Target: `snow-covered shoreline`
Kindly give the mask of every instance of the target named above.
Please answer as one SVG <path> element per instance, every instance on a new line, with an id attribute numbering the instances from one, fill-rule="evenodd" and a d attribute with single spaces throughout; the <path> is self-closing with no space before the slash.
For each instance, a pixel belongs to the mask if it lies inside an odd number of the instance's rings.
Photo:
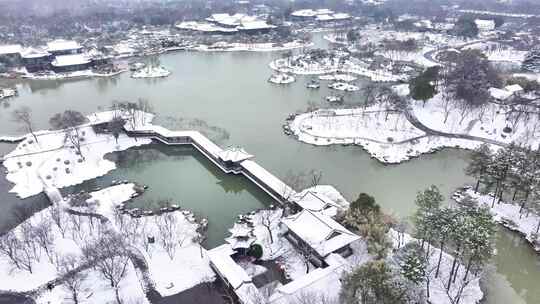
<path id="1" fill-rule="evenodd" d="M 320 75 L 341 73 L 346 74 L 353 74 L 369 78 L 375 82 L 396 82 L 403 81 L 408 79 L 408 75 L 404 74 L 394 74 L 385 70 L 371 70 L 364 66 L 351 62 L 347 62 L 346 64 L 338 66 L 337 62 L 325 65 L 313 64 L 309 64 L 303 67 L 297 66 L 291 66 L 288 59 L 277 59 L 269 63 L 269 67 L 274 70 L 283 73 L 290 73 L 298 75 Z"/>
<path id="2" fill-rule="evenodd" d="M 378 122 L 387 115 L 377 108 L 365 109 L 337 109 L 319 110 L 296 115 L 293 120 L 289 121 L 286 126 L 292 133 L 297 140 L 317 146 L 340 145 L 359 145 L 374 158 L 385 164 L 398 164 L 424 154 L 436 152 L 444 148 L 455 148 L 474 149 L 483 143 L 464 139 L 442 137 L 429 135 L 413 126 L 399 113 L 392 113 L 388 115 L 388 127 Z"/>
<path id="3" fill-rule="evenodd" d="M 99 73 L 89 70 L 78 71 L 65 73 L 56 73 L 52 72 L 44 74 L 25 73 L 21 77 L 25 79 L 38 80 L 54 80 L 71 79 L 81 78 L 104 77 L 111 77 L 119 75 L 127 71 L 128 70 L 120 70 L 115 72 L 109 73 Z"/>
<path id="4" fill-rule="evenodd" d="M 17 90 L 14 88 L 0 88 L 0 100 L 9 98 L 17 96 Z"/>
<path id="5" fill-rule="evenodd" d="M 240 43 L 235 43 L 219 42 L 209 45 L 202 44 L 187 48 L 187 50 L 203 52 L 274 52 L 292 50 L 309 47 L 313 45 L 311 42 L 307 43 L 300 41 L 291 41 L 293 42 L 288 42 L 281 45 L 277 45 L 274 43 L 256 43 L 252 44 Z"/>
<path id="6" fill-rule="evenodd" d="M 26 198 L 38 194 L 48 187 L 61 188 L 78 184 L 103 175 L 116 168 L 115 163 L 103 158 L 106 154 L 117 151 L 122 151 L 134 147 L 149 144 L 152 140 L 144 138 L 131 138 L 124 134 L 120 134 L 117 140 L 112 134 L 95 133 L 91 123 L 77 127 L 77 132 L 84 141 L 80 142 L 81 154 L 80 156 L 74 146 L 65 144 L 66 130 L 50 131 L 39 131 L 34 133 L 38 141 L 30 134 L 24 135 L 25 139 L 19 143 L 13 151 L 4 156 L 3 166 L 7 169 L 6 179 L 16 185 L 9 191 L 15 193 L 22 198 Z"/>
<path id="7" fill-rule="evenodd" d="M 494 151 L 513 142 L 519 145 L 529 145 L 536 146 L 540 144 L 540 118 L 533 116 L 522 119 L 514 118 L 513 109 L 506 104 L 489 103 L 481 107 L 467 111 L 455 108 L 447 95 L 439 93 L 425 103 L 412 100 L 408 95 L 408 85 L 398 85 L 393 87 L 397 93 L 407 99 L 407 108 L 398 110 L 394 106 L 375 101 L 374 105 L 363 108 L 337 108 L 321 109 L 291 116 L 284 127 L 286 133 L 294 136 L 298 140 L 312 145 L 322 146 L 338 144 L 362 146 L 370 155 L 385 164 L 396 164 L 427 153 L 431 153 L 446 148 L 455 148 L 473 150 L 486 142 Z"/>
<path id="8" fill-rule="evenodd" d="M 452 198 L 459 203 L 464 203 L 468 199 L 472 199 L 473 202 L 479 206 L 489 208 L 494 217 L 494 220 L 503 226 L 522 235 L 526 239 L 536 252 L 540 253 L 540 236 L 535 234 L 540 222 L 540 216 L 532 211 L 522 210 L 521 214 L 519 204 L 515 204 L 504 202 L 497 203 L 497 198 L 492 209 L 491 207 L 494 199 L 492 194 L 481 194 L 476 192 L 469 186 L 457 191 L 453 194 Z"/>

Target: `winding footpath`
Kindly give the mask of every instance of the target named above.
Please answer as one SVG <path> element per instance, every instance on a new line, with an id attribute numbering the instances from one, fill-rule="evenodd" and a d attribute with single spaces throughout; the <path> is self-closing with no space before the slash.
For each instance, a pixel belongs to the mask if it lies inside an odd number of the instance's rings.
<path id="1" fill-rule="evenodd" d="M 448 133 L 432 129 L 423 124 L 415 115 L 413 109 L 409 106 L 407 106 L 404 112 L 407 119 L 413 126 L 429 135 L 436 136 L 451 138 L 463 139 L 467 140 L 478 141 L 485 143 L 502 147 L 504 147 L 508 144 L 491 139 L 465 134 Z"/>

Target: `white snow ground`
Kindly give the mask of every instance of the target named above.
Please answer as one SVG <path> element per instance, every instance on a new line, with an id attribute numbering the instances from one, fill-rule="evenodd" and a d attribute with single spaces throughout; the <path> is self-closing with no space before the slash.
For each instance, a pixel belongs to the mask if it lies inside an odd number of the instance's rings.
<path id="1" fill-rule="evenodd" d="M 540 237 L 535 235 L 537 227 L 540 223 L 540 215 L 539 215 L 532 211 L 523 210 L 520 215 L 520 205 L 516 203 L 514 204 L 502 201 L 501 203 L 497 203 L 498 199 L 496 199 L 493 209 L 491 208 L 493 200 L 493 194 L 482 194 L 475 192 L 473 188 L 468 188 L 464 191 L 459 191 L 453 194 L 453 199 L 460 203 L 462 201 L 467 197 L 472 199 L 478 206 L 488 207 L 497 222 L 509 229 L 520 233 L 531 245 L 537 252 L 540 252 Z"/>
<path id="2" fill-rule="evenodd" d="M 482 141 L 435 136 L 429 135 L 413 126 L 401 112 L 393 111 L 388 112 L 385 105 L 374 105 L 365 109 L 361 108 L 347 109 L 323 109 L 298 115 L 288 124 L 291 130 L 298 140 L 315 145 L 350 144 L 360 145 L 375 158 L 384 163 L 399 163 L 422 154 L 433 152 L 446 147 L 453 147 L 467 149 L 474 149 L 483 143 Z M 410 100 L 411 110 L 421 123 L 431 129 L 442 132 L 456 134 L 463 134 L 473 136 L 503 144 L 515 143 L 536 146 L 540 144 L 540 120 L 537 116 L 521 117 L 512 116 L 509 106 L 490 104 L 482 108 L 464 111 L 458 110 L 452 102 L 448 102 L 443 98 L 443 94 L 439 93 L 423 106 L 423 102 Z M 503 132 L 506 127 L 511 128 L 511 132 Z M 492 144 L 492 149 L 497 149 L 501 146 Z"/>
<path id="3" fill-rule="evenodd" d="M 22 198 L 26 198 L 41 193 L 46 186 L 60 188 L 75 185 L 103 175 L 116 168 L 114 163 L 103 158 L 108 153 L 125 150 L 132 147 L 150 144 L 151 140 L 142 138 L 136 139 L 120 134 L 117 142 L 112 134 L 96 134 L 90 125 L 83 125 L 78 128 L 79 135 L 85 139 L 81 143 L 82 157 L 76 154 L 76 150 L 65 144 L 65 130 L 53 131 L 39 131 L 35 133 L 38 139 L 38 143 L 30 134 L 26 134 L 26 139 L 18 144 L 15 150 L 4 156 L 5 160 L 3 164 L 8 172 L 6 178 L 16 185 L 9 191 L 15 193 Z"/>

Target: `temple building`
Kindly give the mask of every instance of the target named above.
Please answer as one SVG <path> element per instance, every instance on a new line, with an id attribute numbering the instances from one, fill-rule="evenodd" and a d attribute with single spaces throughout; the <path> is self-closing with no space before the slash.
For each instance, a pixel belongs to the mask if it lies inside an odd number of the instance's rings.
<path id="1" fill-rule="evenodd" d="M 46 70 L 50 70 L 53 57 L 50 53 L 44 50 L 35 48 L 28 48 L 21 53 L 22 63 L 25 67 L 27 71 L 32 73 Z"/>
<path id="2" fill-rule="evenodd" d="M 55 40 L 48 43 L 47 44 L 47 51 L 53 55 L 56 56 L 69 55 L 78 54 L 82 53 L 82 47 L 78 42 L 59 39 L 60 40 Z"/>
<path id="3" fill-rule="evenodd" d="M 91 67 L 92 61 L 86 56 L 82 54 L 74 54 L 72 55 L 68 55 L 56 56 L 52 63 L 52 68 L 54 72 L 59 73 L 71 72 L 89 69 Z"/>

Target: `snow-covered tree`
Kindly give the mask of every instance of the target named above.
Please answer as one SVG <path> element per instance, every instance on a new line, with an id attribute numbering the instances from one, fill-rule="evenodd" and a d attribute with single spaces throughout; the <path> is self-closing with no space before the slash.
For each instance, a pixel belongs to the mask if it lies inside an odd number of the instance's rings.
<path id="1" fill-rule="evenodd" d="M 540 47 L 536 47 L 528 52 L 522 64 L 522 69 L 529 72 L 536 73 L 540 73 Z"/>
<path id="2" fill-rule="evenodd" d="M 376 303 L 405 303 L 405 295 L 406 291 L 404 286 L 396 283 L 395 279 L 396 274 L 393 272 L 391 267 L 383 260 L 370 261 L 353 270 L 352 272 L 346 273 L 342 279 L 342 288 L 340 292 L 340 302 L 345 304 Z"/>
<path id="3" fill-rule="evenodd" d="M 475 192 L 478 192 L 479 186 L 483 179 L 486 177 L 487 171 L 492 159 L 492 154 L 491 150 L 487 144 L 483 144 L 480 146 L 471 153 L 470 159 L 468 165 L 465 170 L 466 174 L 475 178 L 476 178 L 477 182 L 475 186 Z"/>
<path id="4" fill-rule="evenodd" d="M 432 215 L 439 210 L 440 206 L 444 199 L 439 189 L 434 185 L 432 185 L 422 192 L 418 192 L 415 202 L 417 206 L 417 210 L 414 215 L 413 220 L 416 230 L 416 237 L 422 240 L 422 248 L 424 248 L 424 244 L 427 240 L 429 247 L 429 242 L 434 236 L 434 232 L 435 228 L 432 219 Z"/>

